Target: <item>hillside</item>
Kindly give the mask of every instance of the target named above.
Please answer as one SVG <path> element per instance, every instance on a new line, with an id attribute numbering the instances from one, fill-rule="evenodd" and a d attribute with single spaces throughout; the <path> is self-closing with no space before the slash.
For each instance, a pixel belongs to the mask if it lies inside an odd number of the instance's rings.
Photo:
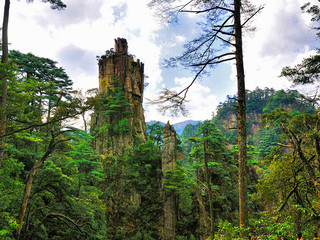
<path id="1" fill-rule="evenodd" d="M 246 99 L 247 105 L 246 111 L 247 113 L 247 129 L 248 143 L 253 145 L 253 137 L 258 130 L 263 128 L 261 121 L 261 116 L 274 110 L 282 108 L 293 115 L 310 113 L 308 114 L 315 114 L 314 102 L 308 100 L 307 97 L 294 90 L 281 90 L 277 91 L 271 88 L 261 89 L 257 88 L 252 91 L 247 91 Z M 214 119 L 215 124 L 222 133 L 225 136 L 229 139 L 230 143 L 235 144 L 237 143 L 237 104 L 236 100 L 237 96 L 230 97 L 224 103 L 220 103 L 217 113 Z"/>
<path id="2" fill-rule="evenodd" d="M 175 130 L 178 135 L 181 135 L 186 125 L 191 124 L 191 125 L 195 125 L 200 122 L 201 122 L 203 121 L 191 120 L 187 120 L 185 121 L 173 124 L 173 126 Z M 158 121 L 153 120 L 151 121 L 150 121 L 145 124 L 150 125 L 157 123 L 158 122 L 163 126 L 165 126 L 165 123 Z"/>

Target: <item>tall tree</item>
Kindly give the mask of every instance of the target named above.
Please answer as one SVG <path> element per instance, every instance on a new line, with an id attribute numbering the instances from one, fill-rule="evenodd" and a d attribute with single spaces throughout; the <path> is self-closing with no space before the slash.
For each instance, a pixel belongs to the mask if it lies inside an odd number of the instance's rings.
<path id="1" fill-rule="evenodd" d="M 247 227 L 248 223 L 247 192 L 247 177 L 246 170 L 247 160 L 246 117 L 245 84 L 242 43 L 242 30 L 246 25 L 262 8 L 257 9 L 246 0 L 240 0 L 226 1 L 220 0 L 206 1 L 208 0 L 193 1 L 154 0 L 150 2 L 150 6 L 155 7 L 162 12 L 162 16 L 168 16 L 172 21 L 177 19 L 178 13 L 192 13 L 205 15 L 205 20 L 202 24 L 203 28 L 203 33 L 197 38 L 185 45 L 186 51 L 180 56 L 172 58 L 167 62 L 169 66 L 176 66 L 180 64 L 184 66 L 192 68 L 196 73 L 191 83 L 185 88 L 179 92 L 175 92 L 168 90 L 164 91 L 163 93 L 155 103 L 169 103 L 163 107 L 165 111 L 168 107 L 179 108 L 185 111 L 183 103 L 189 89 L 197 79 L 206 73 L 207 68 L 213 67 L 220 63 L 228 61 L 236 61 L 238 93 L 238 133 L 239 155 L 238 159 L 239 163 L 239 206 L 240 226 Z M 227 48 L 232 50 L 228 52 Z"/>
<path id="2" fill-rule="evenodd" d="M 193 163 L 192 166 L 193 170 L 189 173 L 197 180 L 197 184 L 195 184 L 197 198 L 201 211 L 201 218 L 204 223 L 200 222 L 200 226 L 206 226 L 207 229 L 202 229 L 206 232 L 202 233 L 211 239 L 214 239 L 214 231 L 216 231 L 217 224 L 222 216 L 227 217 L 228 213 L 232 209 L 236 209 L 236 203 L 235 198 L 236 192 L 236 188 L 231 182 L 236 179 L 235 175 L 237 168 L 230 151 L 227 147 L 227 140 L 219 131 L 211 121 L 205 121 L 199 128 L 194 137 L 188 139 L 194 143 L 190 155 Z M 201 192 L 205 193 L 205 196 L 201 196 Z M 198 191 L 202 188 L 205 191 Z M 201 199 L 207 199 L 204 201 Z"/>
<path id="3" fill-rule="evenodd" d="M 23 149 L 27 146 L 30 147 L 30 153 L 26 153 L 19 158 L 26 164 L 26 170 L 30 170 L 29 174 L 26 178 L 26 183 L 18 219 L 17 239 L 20 238 L 21 231 L 35 175 L 46 160 L 50 157 L 56 146 L 62 142 L 67 140 L 63 135 L 66 129 L 61 129 L 62 123 L 67 119 L 73 118 L 82 113 L 82 107 L 79 100 L 71 97 L 71 90 L 72 82 L 62 68 L 57 67 L 55 62 L 49 59 L 37 57 L 31 54 L 23 54 L 17 51 L 13 51 L 9 54 L 18 66 L 15 70 L 16 77 L 9 82 L 8 87 L 9 93 L 7 98 L 8 102 L 8 107 L 7 122 L 8 130 L 7 135 L 16 140 L 15 146 Z M 18 136 L 10 136 L 19 133 Z M 44 147 L 45 151 L 41 151 Z"/>
<path id="4" fill-rule="evenodd" d="M 4 11 L 3 23 L 2 28 L 2 54 L 1 61 L 2 67 L 1 65 L 0 82 L 1 80 L 0 88 L 1 86 L 0 93 L 0 149 L 0 167 L 3 160 L 4 151 L 5 143 L 5 138 L 4 136 L 6 132 L 7 111 L 6 109 L 7 87 L 7 75 L 9 71 L 8 58 L 8 30 L 9 20 L 10 4 L 10 0 L 5 0 Z M 67 6 L 60 0 L 42 0 L 42 2 L 47 2 L 51 4 L 51 8 L 59 10 L 63 9 Z M 28 2 L 32 2 L 34 0 L 27 0 Z"/>
<path id="5" fill-rule="evenodd" d="M 42 117 L 41 114 L 45 115 L 47 123 L 50 119 L 55 110 L 54 106 L 60 97 L 61 96 L 65 99 L 71 99 L 70 91 L 72 87 L 72 81 L 66 73 L 62 67 L 58 67 L 56 62 L 50 59 L 46 58 L 38 57 L 30 53 L 24 54 L 18 51 L 14 50 L 10 52 L 9 57 L 14 60 L 17 65 L 17 69 L 18 73 L 17 78 L 22 81 L 29 83 L 34 82 L 29 88 L 34 88 L 32 92 L 33 96 L 33 100 L 31 104 L 31 111 L 37 112 L 40 116 L 38 115 L 40 122 Z"/>
<path id="6" fill-rule="evenodd" d="M 0 168 L 2 163 L 3 159 L 5 143 L 5 139 L 3 135 L 5 134 L 6 130 L 6 107 L 7 85 L 7 66 L 6 66 L 8 62 L 8 28 L 9 16 L 10 0 L 5 0 L 4 13 L 3 23 L 2 28 L 2 56 L 1 61 L 2 65 L 1 70 L 1 82 L 0 111 L 0 133 L 1 137 L 0 142 Z"/>

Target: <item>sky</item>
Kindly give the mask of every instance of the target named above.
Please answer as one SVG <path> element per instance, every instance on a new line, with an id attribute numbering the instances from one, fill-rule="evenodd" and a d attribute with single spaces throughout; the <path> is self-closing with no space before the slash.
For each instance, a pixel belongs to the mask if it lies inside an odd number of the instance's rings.
<path id="1" fill-rule="evenodd" d="M 129 52 L 134 55 L 144 63 L 147 86 L 144 93 L 144 107 L 146 121 L 156 120 L 166 122 L 174 123 L 186 120 L 204 120 L 211 119 L 219 103 L 225 101 L 228 95 L 235 95 L 237 90 L 235 66 L 232 62 L 222 64 L 212 71 L 210 75 L 197 81 L 188 93 L 186 106 L 189 112 L 188 116 L 175 117 L 159 113 L 156 106 L 147 104 L 148 99 L 155 99 L 160 91 L 166 88 L 178 91 L 190 83 L 194 76 L 193 72 L 180 69 L 167 69 L 162 67 L 163 60 L 181 54 L 183 50 L 183 45 L 197 36 L 200 30 L 195 16 L 190 14 L 181 15 L 178 24 L 169 24 L 158 18 L 154 11 L 147 7 L 148 0 L 62 0 L 67 6 L 66 10 L 59 11 L 51 9 L 49 4 L 36 0 L 32 3 L 28 3 L 24 0 L 11 0 L 9 24 L 9 36 L 10 48 L 26 53 L 30 52 L 39 57 L 46 57 L 58 62 L 58 66 L 63 67 L 74 83 L 73 88 L 84 91 L 98 87 L 98 65 L 96 57 L 104 54 L 107 49 L 114 48 L 114 39 L 119 37 L 127 39 Z M 251 25 L 257 29 L 254 33 L 248 32 L 244 34 L 244 60 L 246 88 L 253 91 L 256 87 L 263 88 L 287 89 L 291 87 L 291 83 L 279 76 L 283 67 L 296 65 L 304 58 L 313 54 L 318 42 L 310 23 L 310 16 L 301 13 L 302 0 L 255 0 L 251 2 L 265 6 L 260 14 L 255 17 Z M 0 17 L 4 17 L 2 11 Z"/>

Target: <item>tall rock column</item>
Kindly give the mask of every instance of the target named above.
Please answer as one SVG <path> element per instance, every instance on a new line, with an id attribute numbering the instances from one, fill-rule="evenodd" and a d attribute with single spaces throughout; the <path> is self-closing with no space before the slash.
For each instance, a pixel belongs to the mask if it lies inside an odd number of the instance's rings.
<path id="1" fill-rule="evenodd" d="M 165 126 L 163 130 L 163 136 L 164 136 L 162 152 L 162 170 L 164 177 L 167 171 L 173 171 L 176 163 L 177 155 L 177 146 L 176 133 L 173 127 L 168 122 Z M 163 240 L 175 240 L 176 222 L 176 199 L 174 193 L 165 189 L 165 185 L 163 180 L 163 197 L 164 219 L 164 223 L 163 236 L 164 234 Z"/>
<path id="2" fill-rule="evenodd" d="M 101 98 L 101 104 L 100 109 L 93 114 L 91 125 L 92 134 L 95 136 L 95 148 L 97 153 L 101 155 L 112 156 L 117 156 L 122 154 L 126 148 L 146 141 L 145 121 L 144 117 L 142 104 L 143 100 L 144 80 L 144 64 L 138 59 L 135 61 L 134 57 L 128 53 L 128 47 L 126 39 L 119 38 L 115 40 L 115 52 L 109 51 L 107 55 L 103 55 L 99 60 L 99 93 Z"/>

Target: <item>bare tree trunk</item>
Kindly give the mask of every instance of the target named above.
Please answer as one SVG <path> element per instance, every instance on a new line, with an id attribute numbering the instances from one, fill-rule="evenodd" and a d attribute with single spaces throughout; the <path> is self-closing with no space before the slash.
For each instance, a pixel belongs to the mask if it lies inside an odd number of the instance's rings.
<path id="1" fill-rule="evenodd" d="M 200 235 L 201 233 L 200 239 L 207 239 L 208 235 L 208 231 L 207 231 L 209 227 L 207 212 L 205 206 L 203 202 L 201 193 L 201 189 L 195 184 L 194 186 L 197 199 L 199 206 L 199 225 Z"/>
<path id="2" fill-rule="evenodd" d="M 245 228 L 248 227 L 248 222 L 247 189 L 247 152 L 246 121 L 246 111 L 245 88 L 245 78 L 243 62 L 242 39 L 242 33 L 241 18 L 240 14 L 241 10 L 241 0 L 234 0 L 234 23 L 235 33 L 236 55 L 237 82 L 238 84 L 238 135 L 239 157 L 238 159 L 239 163 L 239 210 L 240 226 Z"/>
<path id="3" fill-rule="evenodd" d="M 203 150 L 205 169 L 205 174 L 206 178 L 207 186 L 209 201 L 209 207 L 210 225 L 210 229 L 209 231 L 210 235 L 210 239 L 213 239 L 214 237 L 214 224 L 213 217 L 214 219 L 213 212 L 212 194 L 212 191 L 210 181 L 210 176 L 208 164 L 207 155 L 207 141 L 204 140 L 203 145 Z"/>
<path id="4" fill-rule="evenodd" d="M 84 129 L 87 134 L 87 122 L 85 116 L 85 110 L 82 114 L 82 117 L 84 125 Z"/>
<path id="5" fill-rule="evenodd" d="M 19 226 L 17 230 L 17 234 L 16 239 L 20 239 L 20 237 L 23 221 L 24 217 L 27 207 L 28 202 L 30 195 L 32 184 L 34 177 L 38 169 L 41 167 L 42 163 L 41 161 L 36 161 L 35 165 L 34 165 L 29 174 L 27 180 L 25 187 L 23 198 L 21 205 L 20 210 L 18 217 L 18 222 Z"/>
<path id="6" fill-rule="evenodd" d="M 1 70 L 1 85 L 0 106 L 0 136 L 1 134 L 0 141 L 0 167 L 1 167 L 4 155 L 5 141 L 6 123 L 7 117 L 6 108 L 7 86 L 7 75 L 8 71 L 7 66 L 5 66 L 8 62 L 8 26 L 9 16 L 10 0 L 5 0 L 4 15 L 3 19 L 2 32 L 2 57 L 1 61 L 4 65 L 2 69 Z"/>
<path id="7" fill-rule="evenodd" d="M 33 180 L 35 175 L 37 171 L 42 165 L 44 161 L 48 158 L 53 151 L 55 146 L 55 142 L 54 144 L 55 139 L 52 132 L 52 138 L 50 142 L 46 152 L 39 161 L 37 160 L 34 165 L 29 174 L 27 178 L 27 182 L 26 183 L 23 197 L 18 217 L 18 224 L 19 226 L 17 230 L 16 237 L 17 240 L 20 239 L 21 231 L 23 223 L 23 221 L 27 207 L 28 202 L 30 195 Z"/>

